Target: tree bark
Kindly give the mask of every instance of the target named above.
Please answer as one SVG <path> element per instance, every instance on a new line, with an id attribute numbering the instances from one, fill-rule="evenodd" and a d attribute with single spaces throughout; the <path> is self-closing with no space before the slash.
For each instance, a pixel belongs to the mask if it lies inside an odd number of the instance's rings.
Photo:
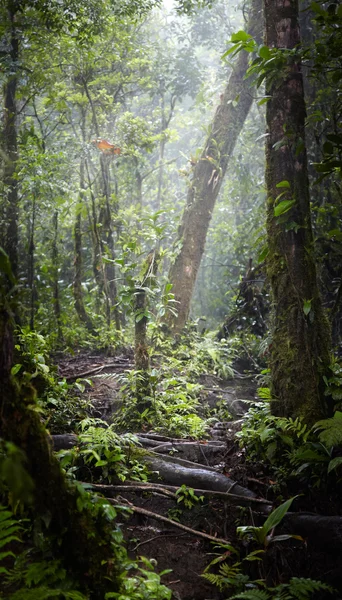
<path id="1" fill-rule="evenodd" d="M 18 37 L 19 33 L 16 27 L 15 22 L 16 14 L 19 7 L 17 2 L 8 2 L 7 9 L 10 39 L 9 46 L 9 54 L 8 58 L 10 63 L 9 70 L 4 88 L 3 139 L 4 161 L 4 196 L 2 204 L 1 217 L 2 240 L 1 244 L 11 261 L 11 267 L 15 277 L 18 273 L 18 252 L 17 248 L 18 228 L 18 182 L 16 176 L 17 156 L 17 113 L 16 94 L 18 82 L 18 76 L 19 42 Z"/>
<path id="2" fill-rule="evenodd" d="M 83 298 L 82 285 L 82 226 L 81 213 L 82 209 L 79 205 L 76 209 L 76 213 L 74 227 L 74 242 L 75 252 L 73 288 L 74 299 L 75 305 L 75 309 L 80 320 L 85 326 L 89 332 L 94 334 L 94 328 L 91 320 L 85 309 Z M 80 170 L 80 189 L 81 191 L 79 201 L 80 203 L 84 201 L 84 197 L 83 193 L 85 189 L 85 166 L 84 157 L 81 157 Z"/>
<path id="3" fill-rule="evenodd" d="M 317 283 L 311 224 L 309 188 L 305 139 L 305 103 L 300 62 L 292 55 L 278 76 L 269 70 L 266 80 L 267 93 L 271 98 L 267 105 L 266 177 L 267 193 L 267 230 L 269 253 L 267 260 L 267 272 L 272 288 L 274 308 L 273 339 L 270 354 L 270 363 L 272 378 L 273 410 L 275 414 L 290 417 L 301 416 L 310 424 L 325 414 L 322 392 L 324 385 L 322 377 L 327 372 L 329 363 L 329 326 L 323 311 Z M 298 17 L 298 0 L 264 0 L 266 33 L 265 42 L 270 47 L 292 49 L 301 44 Z M 293 201 L 293 206 L 283 214 L 275 217 L 275 207 L 283 201 Z M 276 185 L 284 181 L 288 182 L 285 188 Z M 279 194 L 285 190 L 280 199 Z"/>
<path id="4" fill-rule="evenodd" d="M 248 53 L 240 52 L 214 117 L 209 135 L 200 158 L 194 166 L 193 177 L 188 189 L 187 202 L 178 231 L 177 243 L 182 243 L 181 249 L 170 269 L 169 279 L 173 286 L 172 290 L 178 303 L 177 307 L 178 315 L 168 314 L 167 324 L 173 331 L 178 332 L 183 328 L 188 317 L 193 290 L 205 245 L 206 237 L 215 203 L 235 145 L 251 106 L 253 99 L 249 81 L 244 79 L 248 65 Z M 253 0 L 247 28 L 248 33 L 259 39 L 258 31 L 261 26 L 261 0 Z"/>

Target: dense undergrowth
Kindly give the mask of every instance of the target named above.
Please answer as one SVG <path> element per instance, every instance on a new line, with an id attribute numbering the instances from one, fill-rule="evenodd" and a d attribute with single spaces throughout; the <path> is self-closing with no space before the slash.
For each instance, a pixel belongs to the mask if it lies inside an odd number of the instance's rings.
<path id="1" fill-rule="evenodd" d="M 87 488 L 90 483 L 113 484 L 128 480 L 145 482 L 149 481 L 149 471 L 140 459 L 143 451 L 136 436 L 132 432 L 153 429 L 177 437 L 205 438 L 211 425 L 219 420 L 230 418 L 226 408 L 204 409 L 200 401 L 201 386 L 198 382 L 200 375 L 211 374 L 223 379 L 234 378 L 234 360 L 242 353 L 253 355 L 252 368 L 260 359 L 260 342 L 251 336 L 218 341 L 213 335 L 200 335 L 190 330 L 188 337 L 174 342 L 161 335 L 151 353 L 150 379 L 152 392 L 148 407 L 141 413 L 136 401 L 136 385 L 140 374 L 132 369 L 116 377 L 121 405 L 111 424 L 91 416 L 92 408 L 84 399 L 84 391 L 92 384 L 91 380 L 77 380 L 72 384 L 59 378 L 50 356 L 50 348 L 44 337 L 24 329 L 18 337 L 17 359 L 11 373 L 17 385 L 30 390 L 31 409 L 39 412 L 47 430 L 53 433 L 76 432 L 79 442 L 73 449 L 59 452 L 61 464 L 69 479 L 80 491 L 79 510 L 89 509 L 102 515 L 112 527 L 113 558 L 119 565 L 121 573 L 121 593 L 106 595 L 106 599 L 115 598 L 120 600 L 169 599 L 172 593 L 161 583 L 161 574 L 155 572 L 153 562 L 142 558 L 140 564 L 129 559 L 124 548 L 120 525 L 129 509 L 93 495 Z M 334 390 L 336 409 L 333 417 L 320 421 L 310 429 L 298 419 L 275 417 L 270 410 L 270 393 L 267 387 L 259 388 L 259 400 L 250 406 L 236 439 L 241 451 L 237 453 L 247 468 L 272 481 L 272 497 L 279 506 L 261 526 L 239 525 L 237 532 L 245 541 L 219 548 L 217 555 L 208 566 L 203 576 L 229 598 L 256 600 L 279 600 L 315 598 L 334 592 L 327 584 L 308 579 L 293 577 L 277 584 L 269 582 L 263 566 L 269 543 L 280 544 L 293 535 L 274 535 L 274 529 L 282 520 L 299 488 L 307 490 L 305 497 L 297 500 L 302 507 L 314 492 L 319 499 L 326 494 L 336 499 L 341 490 L 341 474 L 342 414 L 340 408 L 341 371 L 338 363 L 334 363 L 327 389 Z M 30 520 L 30 479 L 25 473 L 25 456 L 12 445 L 2 444 L 1 451 L 2 504 L 0 515 L 2 597 L 17 600 L 54 598 L 72 600 L 88 598 L 66 571 L 55 554 L 43 524 Z M 191 498 L 190 507 L 196 505 L 197 497 L 185 488 L 177 498 Z M 267 383 L 267 369 L 261 377 Z"/>

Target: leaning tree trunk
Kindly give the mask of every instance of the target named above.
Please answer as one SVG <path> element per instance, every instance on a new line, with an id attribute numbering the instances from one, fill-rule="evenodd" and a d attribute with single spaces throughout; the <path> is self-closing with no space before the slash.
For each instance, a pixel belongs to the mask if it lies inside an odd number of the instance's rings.
<path id="1" fill-rule="evenodd" d="M 172 284 L 172 290 L 178 303 L 177 307 L 178 315 L 168 314 L 167 324 L 176 332 L 181 330 L 185 325 L 189 312 L 192 295 L 205 245 L 206 237 L 215 203 L 235 145 L 253 101 L 253 95 L 250 88 L 250 82 L 244 79 L 248 65 L 248 54 L 242 51 L 239 55 L 214 117 L 209 135 L 200 158 L 194 167 L 193 177 L 188 190 L 187 203 L 182 218 L 178 233 L 178 243 L 181 243 L 181 249 L 170 269 L 169 279 Z M 258 28 L 261 22 L 261 0 L 253 0 L 247 28 L 248 33 L 258 37 Z"/>
<path id="2" fill-rule="evenodd" d="M 329 361 L 329 327 L 323 312 L 317 284 L 310 214 L 310 204 L 305 141 L 305 105 L 300 62 L 292 55 L 278 76 L 269 70 L 266 80 L 267 94 L 271 98 L 267 104 L 266 179 L 268 203 L 267 230 L 269 253 L 267 264 L 268 276 L 272 287 L 274 308 L 273 340 L 270 353 L 270 363 L 274 401 L 272 407 L 275 414 L 289 417 L 300 416 L 310 423 L 324 414 L 324 404 L 322 400 L 323 375 L 327 372 Z M 292 49 L 300 45 L 300 34 L 298 20 L 298 0 L 264 0 L 266 32 L 265 41 L 269 47 Z"/>

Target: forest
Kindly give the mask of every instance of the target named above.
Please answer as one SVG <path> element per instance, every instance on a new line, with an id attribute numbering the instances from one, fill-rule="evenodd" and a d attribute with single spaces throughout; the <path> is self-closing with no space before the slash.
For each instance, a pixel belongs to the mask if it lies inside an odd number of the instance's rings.
<path id="1" fill-rule="evenodd" d="M 0 598 L 7 600 L 307 600 L 342 600 L 342 117 L 342 6 L 338 1 L 284 0 L 4 0 L 0 1 Z"/>

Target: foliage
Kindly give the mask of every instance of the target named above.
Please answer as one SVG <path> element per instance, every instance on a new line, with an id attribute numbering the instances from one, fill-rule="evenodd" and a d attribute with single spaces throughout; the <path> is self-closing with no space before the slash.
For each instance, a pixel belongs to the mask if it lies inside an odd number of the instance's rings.
<path id="1" fill-rule="evenodd" d="M 4 506 L 0 506 L 0 548 L 4 550 L 0 554 L 0 571 L 4 585 L 0 593 L 0 597 L 9 599 L 6 590 L 10 590 L 12 600 L 46 600 L 50 598 L 69 600 L 86 600 L 87 596 L 74 588 L 74 583 L 67 574 L 60 561 L 53 558 L 49 544 L 49 540 L 45 539 L 40 534 L 40 545 L 32 545 L 31 532 L 27 520 L 20 520 Z M 121 553 L 117 552 L 117 559 L 121 561 L 122 570 L 120 594 L 107 593 L 106 598 L 116 598 L 134 600 L 171 600 L 171 591 L 161 584 L 160 577 L 168 571 L 157 574 L 151 561 L 143 557 L 139 558 L 143 567 L 127 559 L 125 552 L 122 547 Z M 20 552 L 19 544 L 25 541 L 25 550 Z M 122 538 L 116 534 L 116 543 L 120 544 Z M 134 569 L 135 575 L 129 576 Z M 108 518 L 111 511 L 107 511 Z"/>
<path id="2" fill-rule="evenodd" d="M 47 339 L 40 334 L 25 327 L 18 332 L 16 350 L 19 362 L 14 363 L 11 373 L 17 383 L 25 392 L 31 403 L 32 409 L 40 412 L 45 423 L 51 433 L 56 433 L 73 431 L 76 423 L 87 415 L 91 407 L 82 394 L 85 389 L 85 385 L 91 385 L 88 379 L 78 380 L 73 384 L 68 384 L 65 379 L 57 378 L 56 368 L 52 366 L 49 353 L 51 349 Z"/>
<path id="3" fill-rule="evenodd" d="M 128 479 L 140 481 L 147 481 L 147 469 L 139 460 L 138 442 L 137 437 L 128 433 L 119 435 L 114 431 L 114 425 L 109 425 L 101 419 L 92 419 L 88 418 L 80 422 L 79 444 L 68 451 L 60 451 L 59 456 L 62 467 L 66 469 L 69 476 L 89 482 L 111 483 Z"/>
<path id="4" fill-rule="evenodd" d="M 199 384 L 192 384 L 184 377 L 168 377 L 162 370 L 152 369 L 150 379 L 152 391 L 151 406 L 147 408 L 141 413 L 138 406 L 136 395 L 137 378 L 141 373 L 132 371 L 124 375 L 118 376 L 121 386 L 120 390 L 123 398 L 122 406 L 114 418 L 114 423 L 121 429 L 125 428 L 129 430 L 149 427 L 156 431 L 162 431 L 177 437 L 191 436 L 198 439 L 205 435 L 206 423 L 196 413 L 199 403 L 197 397 L 200 388 Z"/>
<path id="5" fill-rule="evenodd" d="M 324 591 L 332 594 L 334 591 L 332 587 L 324 583 L 310 579 L 292 577 L 288 583 L 283 583 L 274 587 L 269 587 L 263 579 L 251 580 L 248 570 L 250 563 L 258 562 L 260 574 L 262 570 L 262 558 L 270 541 L 279 542 L 291 538 L 302 539 L 297 536 L 285 535 L 271 536 L 267 538 L 268 534 L 279 524 L 287 512 L 293 500 L 293 497 L 275 509 L 261 527 L 247 526 L 237 528 L 237 533 L 243 536 L 250 535 L 259 544 L 263 545 L 265 549 L 258 549 L 249 553 L 242 559 L 240 553 L 235 547 L 230 544 L 217 546 L 224 551 L 217 555 L 206 568 L 202 576 L 212 584 L 218 587 L 221 592 L 227 590 L 234 595 L 228 595 L 231 599 L 262 600 L 304 600 L 311 597 L 318 591 Z M 219 565 L 218 573 L 209 573 L 208 570 Z"/>
<path id="6" fill-rule="evenodd" d="M 190 509 L 198 504 L 204 500 L 204 496 L 197 496 L 192 488 L 188 488 L 184 483 L 180 488 L 177 489 L 176 493 L 177 499 L 177 503 L 183 503 L 186 508 Z"/>
<path id="7" fill-rule="evenodd" d="M 242 537 L 250 537 L 258 543 L 264 545 L 265 548 L 271 543 L 282 541 L 292 538 L 301 539 L 300 537 L 291 535 L 273 535 L 274 528 L 279 524 L 287 513 L 294 499 L 295 498 L 291 498 L 272 511 L 271 513 L 263 525 L 259 527 L 253 526 L 239 526 L 237 529 L 237 534 Z M 272 535 L 269 535 L 271 531 Z"/>

